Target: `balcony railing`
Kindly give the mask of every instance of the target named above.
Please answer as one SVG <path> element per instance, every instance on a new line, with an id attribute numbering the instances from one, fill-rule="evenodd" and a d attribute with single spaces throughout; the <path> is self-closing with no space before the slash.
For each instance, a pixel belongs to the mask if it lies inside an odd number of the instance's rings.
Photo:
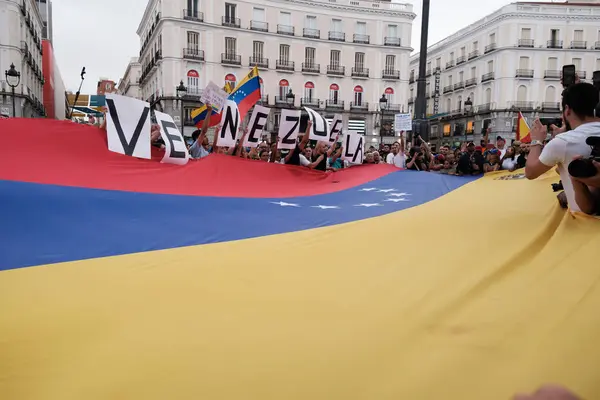
<path id="1" fill-rule="evenodd" d="M 275 105 L 280 105 L 278 106 L 284 105 L 293 106 L 293 104 L 294 104 L 292 99 L 289 99 L 285 96 L 275 96 Z"/>
<path id="2" fill-rule="evenodd" d="M 561 71 L 559 70 L 545 70 L 544 73 L 544 79 L 560 79 L 561 77 Z"/>
<path id="3" fill-rule="evenodd" d="M 444 86 L 443 91 L 444 94 L 452 92 L 454 89 L 454 87 L 451 83 L 450 85 Z"/>
<path id="4" fill-rule="evenodd" d="M 456 90 L 463 89 L 465 86 L 465 82 L 463 81 L 461 81 L 455 84 L 454 85 L 454 90 Z"/>
<path id="5" fill-rule="evenodd" d="M 345 74 L 345 66 L 335 65 L 328 65 L 327 68 L 327 74 L 330 75 L 344 76 Z"/>
<path id="6" fill-rule="evenodd" d="M 446 69 L 447 69 L 451 68 L 455 66 L 454 60 L 447 62 L 446 65 Z"/>
<path id="7" fill-rule="evenodd" d="M 301 106 L 307 106 L 318 107 L 320 104 L 320 100 L 315 98 L 302 98 L 301 101 Z"/>
<path id="8" fill-rule="evenodd" d="M 518 42 L 518 47 L 527 48 L 533 48 L 534 46 L 534 40 L 532 39 L 519 39 Z"/>
<path id="9" fill-rule="evenodd" d="M 596 41 L 593 47 L 595 51 L 596 50 L 600 50 L 600 41 Z"/>
<path id="10" fill-rule="evenodd" d="M 477 85 L 477 79 L 475 76 L 474 78 L 470 78 L 465 81 L 465 87 L 468 87 Z"/>
<path id="11" fill-rule="evenodd" d="M 578 78 L 583 80 L 586 79 L 587 75 L 586 71 L 576 71 L 576 74 Z"/>
<path id="12" fill-rule="evenodd" d="M 205 55 L 203 50 L 191 48 L 183 48 L 183 58 L 186 59 L 191 59 L 195 60 L 204 61 L 205 59 Z"/>
<path id="13" fill-rule="evenodd" d="M 251 56 L 250 58 L 249 56 L 249 66 L 253 67 L 254 66 L 261 68 L 269 68 L 269 60 L 266 58 L 259 57 L 255 57 Z"/>
<path id="14" fill-rule="evenodd" d="M 340 100 L 326 100 L 326 105 L 325 103 L 326 108 L 339 109 L 343 109 L 344 107 L 344 101 Z"/>
<path id="15" fill-rule="evenodd" d="M 250 23 L 250 30 L 265 32 L 268 32 L 268 23 L 263 21 L 259 21 L 251 20 Z"/>
<path id="16" fill-rule="evenodd" d="M 415 100 L 415 98 L 413 97 L 409 97 L 408 100 L 408 104 L 413 104 Z"/>
<path id="17" fill-rule="evenodd" d="M 542 105 L 542 111 L 560 111 L 560 103 L 556 102 L 543 102 Z"/>
<path id="18" fill-rule="evenodd" d="M 533 78 L 534 74 L 534 70 L 530 69 L 518 69 L 517 68 L 515 77 L 520 78 Z"/>
<path id="19" fill-rule="evenodd" d="M 486 46 L 485 45 L 484 53 L 486 54 L 495 50 L 496 50 L 497 46 L 496 43 L 492 43 Z"/>
<path id="20" fill-rule="evenodd" d="M 364 78 L 368 78 L 369 76 L 369 68 L 359 67 L 353 67 L 351 71 L 351 73 L 353 77 Z"/>
<path id="21" fill-rule="evenodd" d="M 490 73 L 483 74 L 481 80 L 482 83 L 485 82 L 489 81 L 494 80 L 495 76 L 495 74 L 494 72 L 490 72 Z"/>
<path id="22" fill-rule="evenodd" d="M 409 83 L 414 83 L 415 81 L 415 77 L 414 73 L 412 74 L 410 74 L 409 79 Z"/>
<path id="23" fill-rule="evenodd" d="M 468 56 L 468 60 L 471 60 L 478 57 L 479 55 L 479 51 L 477 50 L 473 50 L 475 51 L 470 52 Z"/>
<path id="24" fill-rule="evenodd" d="M 571 49 L 586 49 L 587 47 L 587 41 L 571 41 L 570 46 Z"/>
<path id="25" fill-rule="evenodd" d="M 555 49 L 563 48 L 563 41 L 561 40 L 551 40 L 547 41 L 547 48 L 557 48 Z"/>
<path id="26" fill-rule="evenodd" d="M 293 72 L 295 68 L 295 64 L 294 61 L 284 60 L 276 60 L 276 69 L 282 71 L 288 71 Z"/>
<path id="27" fill-rule="evenodd" d="M 267 95 L 262 95 L 260 101 L 259 99 L 259 104 L 262 105 L 269 105 L 269 96 Z"/>
<path id="28" fill-rule="evenodd" d="M 485 103 L 487 104 L 482 104 L 477 106 L 477 112 L 480 113 L 487 113 L 491 111 L 492 109 L 492 103 Z"/>
<path id="29" fill-rule="evenodd" d="M 430 77 L 432 75 L 432 71 L 430 67 L 429 69 L 426 70 L 426 74 L 425 75 L 426 77 Z"/>
<path id="30" fill-rule="evenodd" d="M 240 28 L 241 27 L 241 23 L 239 18 L 236 18 L 228 16 L 222 16 L 222 26 L 232 27 L 236 28 Z"/>
<path id="31" fill-rule="evenodd" d="M 203 13 L 201 12 L 192 10 L 184 9 L 183 12 L 183 19 L 188 20 L 200 22 L 203 22 Z"/>
<path id="32" fill-rule="evenodd" d="M 401 46 L 401 38 L 395 37 L 384 37 L 384 45 L 387 46 Z"/>
<path id="33" fill-rule="evenodd" d="M 223 64 L 236 65 L 241 65 L 241 55 L 239 55 L 231 53 L 221 53 L 221 63 Z"/>
<path id="34" fill-rule="evenodd" d="M 295 27 L 293 26 L 284 25 L 278 24 L 277 27 L 277 33 L 280 34 L 294 36 L 295 34 Z"/>
<path id="35" fill-rule="evenodd" d="M 456 60 L 456 65 L 458 65 L 466 62 L 466 56 L 459 56 Z"/>
<path id="36" fill-rule="evenodd" d="M 368 111 L 369 106 L 367 102 L 361 102 L 351 102 L 350 105 L 350 109 L 353 110 L 357 110 Z"/>
<path id="37" fill-rule="evenodd" d="M 400 72 L 399 70 L 389 69 L 384 69 L 382 72 L 382 79 L 392 80 L 396 80 L 400 79 Z"/>
<path id="38" fill-rule="evenodd" d="M 328 38 L 329 40 L 334 41 L 339 41 L 344 42 L 345 40 L 345 34 L 344 32 L 330 31 L 329 30 Z"/>
<path id="39" fill-rule="evenodd" d="M 365 34 L 354 34 L 353 37 L 353 41 L 354 43 L 369 44 L 370 42 L 370 36 Z"/>
<path id="40" fill-rule="evenodd" d="M 510 107 L 521 111 L 533 111 L 534 109 L 534 102 L 530 101 L 516 101 L 510 103 Z"/>
<path id="41" fill-rule="evenodd" d="M 319 29 L 307 28 L 303 28 L 303 36 L 309 38 L 314 38 L 319 39 L 320 37 L 320 31 Z"/>
<path id="42" fill-rule="evenodd" d="M 155 59 L 156 61 L 161 60 L 162 60 L 162 49 L 161 51 L 160 49 L 155 52 Z"/>
<path id="43" fill-rule="evenodd" d="M 320 64 L 318 64 L 311 62 L 305 62 L 301 64 L 302 72 L 309 73 L 319 74 L 320 72 Z"/>
<path id="44" fill-rule="evenodd" d="M 382 109 L 382 112 L 398 112 L 402 109 L 401 108 L 400 104 L 396 104 L 386 103 Z"/>

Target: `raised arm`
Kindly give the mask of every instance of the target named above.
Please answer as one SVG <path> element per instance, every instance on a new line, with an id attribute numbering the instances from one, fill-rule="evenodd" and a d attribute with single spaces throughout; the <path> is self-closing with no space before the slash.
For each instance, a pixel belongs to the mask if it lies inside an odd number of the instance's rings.
<path id="1" fill-rule="evenodd" d="M 334 155 L 336 145 L 339 137 L 339 135 L 337 135 L 335 140 L 330 147 L 327 152 L 327 157 L 331 157 L 333 153 Z"/>
<path id="2" fill-rule="evenodd" d="M 404 135 L 405 132 L 404 131 L 400 131 L 400 135 L 399 144 L 400 148 L 399 152 L 402 154 L 404 154 L 405 150 Z"/>
<path id="3" fill-rule="evenodd" d="M 309 120 L 307 123 L 307 126 L 303 137 L 301 141 L 298 145 L 299 148 L 302 152 L 309 141 L 309 138 L 312 125 L 312 121 Z"/>

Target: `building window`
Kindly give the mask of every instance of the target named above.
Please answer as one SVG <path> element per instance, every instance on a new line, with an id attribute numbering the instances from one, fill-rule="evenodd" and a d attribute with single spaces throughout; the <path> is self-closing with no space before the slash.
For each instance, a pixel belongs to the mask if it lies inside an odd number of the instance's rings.
<path id="1" fill-rule="evenodd" d="M 305 48 L 305 63 L 309 66 L 310 66 L 314 65 L 315 61 L 315 55 L 316 51 L 315 48 L 310 47 L 306 47 L 308 48 Z"/>
<path id="2" fill-rule="evenodd" d="M 487 88 L 485 92 L 485 98 L 486 104 L 491 104 L 492 100 L 491 101 L 492 95 L 492 93 L 491 88 Z"/>
<path id="3" fill-rule="evenodd" d="M 331 22 L 331 31 L 334 32 L 343 32 L 342 24 L 342 20 L 338 19 L 332 19 Z"/>
<path id="4" fill-rule="evenodd" d="M 279 97 L 285 101 L 285 98 L 289 91 L 290 90 L 288 81 L 284 79 L 281 79 L 279 83 Z"/>
<path id="5" fill-rule="evenodd" d="M 226 23 L 235 24 L 236 18 L 236 4 L 226 3 L 225 4 L 225 21 Z"/>
<path id="6" fill-rule="evenodd" d="M 489 44 L 491 45 L 496 43 L 495 37 L 495 33 L 491 33 L 490 35 L 489 33 Z"/>
<path id="7" fill-rule="evenodd" d="M 521 69 L 525 70 L 529 68 L 529 58 L 527 57 L 520 57 L 519 60 L 519 69 Z"/>
<path id="8" fill-rule="evenodd" d="M 460 83 L 464 82 L 464 73 L 462 70 L 460 73 L 459 71 L 459 75 L 458 82 Z"/>
<path id="9" fill-rule="evenodd" d="M 187 48 L 190 50 L 196 50 L 196 52 L 199 48 L 199 34 L 196 32 L 192 32 L 188 31 L 187 34 Z"/>
<path id="10" fill-rule="evenodd" d="M 474 41 L 472 44 L 472 49 L 473 51 L 477 51 L 478 49 L 478 41 Z"/>
<path id="11" fill-rule="evenodd" d="M 576 71 L 580 71 L 581 70 L 582 60 L 581 58 L 572 58 L 572 64 L 576 66 L 575 67 Z"/>
<path id="12" fill-rule="evenodd" d="M 460 51 L 462 57 L 465 57 L 466 55 L 466 47 L 462 47 Z"/>
<path id="13" fill-rule="evenodd" d="M 313 82 L 306 82 L 304 86 L 304 99 L 306 100 L 310 103 L 312 100 L 314 96 L 314 89 L 315 87 Z"/>
<path id="14" fill-rule="evenodd" d="M 199 85 L 199 73 L 195 70 L 189 70 L 187 73 L 187 81 L 188 91 L 192 94 L 193 94 L 197 93 Z"/>
<path id="15" fill-rule="evenodd" d="M 553 86 L 548 86 L 546 89 L 545 98 L 545 102 L 546 102 L 550 103 L 555 102 L 556 96 L 556 88 Z"/>
<path id="16" fill-rule="evenodd" d="M 436 69 L 441 69 L 441 57 L 437 57 L 439 58 L 436 58 Z"/>
<path id="17" fill-rule="evenodd" d="M 354 104 L 358 106 L 361 106 L 362 104 L 363 88 L 360 86 L 355 86 L 354 91 Z"/>
<path id="18" fill-rule="evenodd" d="M 448 78 L 448 85 L 452 86 L 453 82 L 453 78 L 452 75 L 449 75 Z"/>
<path id="19" fill-rule="evenodd" d="M 446 109 L 445 111 L 449 113 L 452 111 L 452 99 L 450 98 L 449 97 L 446 101 Z"/>
<path id="20" fill-rule="evenodd" d="M 366 22 L 357 22 L 356 25 L 356 34 L 359 35 L 366 35 L 367 33 L 367 31 Z"/>
<path id="21" fill-rule="evenodd" d="M 529 28 L 522 28 L 521 31 L 521 38 L 519 39 L 527 40 L 531 39 L 531 29 Z"/>
<path id="22" fill-rule="evenodd" d="M 253 44 L 253 56 L 254 60 L 261 60 L 263 59 L 264 49 L 264 43 L 260 41 L 254 41 Z"/>
<path id="23" fill-rule="evenodd" d="M 387 54 L 385 60 L 385 71 L 389 73 L 390 73 L 395 70 L 395 55 L 393 55 Z"/>
<path id="24" fill-rule="evenodd" d="M 339 67 L 340 63 L 340 53 L 342 53 L 338 50 L 331 50 L 330 53 L 330 65 L 333 67 Z"/>
<path id="25" fill-rule="evenodd" d="M 197 15 L 198 7 L 198 0 L 188 0 L 187 3 L 187 9 L 190 11 L 192 11 L 192 15 Z"/>
<path id="26" fill-rule="evenodd" d="M 443 127 L 443 136 L 450 136 L 451 134 L 451 125 L 449 124 L 444 124 Z"/>
<path id="27" fill-rule="evenodd" d="M 517 94 L 517 101 L 519 102 L 523 102 L 527 101 L 527 87 L 523 85 L 522 85 L 518 87 Z"/>
<path id="28" fill-rule="evenodd" d="M 335 84 L 331 84 L 330 87 L 329 99 L 332 103 L 336 104 L 338 103 L 339 93 L 339 87 L 338 85 L 334 83 Z"/>
<path id="29" fill-rule="evenodd" d="M 226 37 L 225 40 L 225 52 L 228 57 L 235 58 L 237 52 L 236 51 L 236 38 Z"/>
<path id="30" fill-rule="evenodd" d="M 387 37 L 392 38 L 397 38 L 398 36 L 398 32 L 397 25 L 388 25 L 387 28 Z"/>
<path id="31" fill-rule="evenodd" d="M 557 42 L 559 42 L 558 41 L 560 37 L 560 30 L 558 29 L 551 29 L 551 32 L 550 39 L 553 44 Z"/>
<path id="32" fill-rule="evenodd" d="M 281 63 L 285 65 L 289 62 L 290 56 L 290 46 L 285 44 L 280 44 L 279 53 L 279 58 Z"/>
<path id="33" fill-rule="evenodd" d="M 582 30 L 575 30 L 574 33 L 574 41 L 578 42 L 582 42 L 584 37 L 584 31 Z"/>
<path id="34" fill-rule="evenodd" d="M 287 12 L 280 11 L 279 18 L 280 24 L 287 27 L 288 26 L 292 26 L 292 24 L 291 13 Z"/>
<path id="35" fill-rule="evenodd" d="M 316 29 L 317 25 L 317 20 L 316 16 L 312 16 L 308 15 L 307 14 L 305 22 L 306 26 L 304 26 L 308 29 Z"/>
<path id="36" fill-rule="evenodd" d="M 558 58 L 556 57 L 549 57 L 548 60 L 548 70 L 550 70 L 554 71 L 558 70 Z"/>
<path id="37" fill-rule="evenodd" d="M 388 105 L 392 104 L 396 104 L 394 102 L 394 89 L 390 87 L 389 87 L 385 89 L 384 94 L 385 98 L 387 99 L 387 103 Z"/>
<path id="38" fill-rule="evenodd" d="M 356 53 L 355 54 L 355 68 L 356 70 L 361 71 L 364 69 L 365 53 L 358 52 Z"/>
<path id="39" fill-rule="evenodd" d="M 491 61 L 488 61 L 487 67 L 488 69 L 488 73 L 490 73 L 494 72 L 494 65 L 493 60 L 489 60 Z"/>

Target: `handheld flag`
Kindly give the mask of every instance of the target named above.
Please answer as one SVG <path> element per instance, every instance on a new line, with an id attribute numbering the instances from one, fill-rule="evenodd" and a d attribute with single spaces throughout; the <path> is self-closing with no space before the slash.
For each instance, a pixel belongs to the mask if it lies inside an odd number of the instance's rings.
<path id="1" fill-rule="evenodd" d="M 521 141 L 523 143 L 531 143 L 530 128 L 522 113 L 520 112 L 519 111 L 518 118 L 517 126 L 516 139 L 517 141 Z"/>

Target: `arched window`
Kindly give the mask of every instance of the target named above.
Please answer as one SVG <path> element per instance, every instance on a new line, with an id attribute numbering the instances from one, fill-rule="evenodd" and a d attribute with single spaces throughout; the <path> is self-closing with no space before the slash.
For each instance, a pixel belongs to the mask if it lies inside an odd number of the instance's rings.
<path id="1" fill-rule="evenodd" d="M 329 98 L 331 103 L 333 104 L 337 104 L 338 103 L 339 95 L 339 86 L 335 83 L 330 85 L 330 94 Z"/>
<path id="2" fill-rule="evenodd" d="M 236 77 L 234 74 L 227 74 L 225 77 L 225 85 L 226 91 L 230 92 L 233 91 L 236 85 L 237 78 Z"/>
<path id="3" fill-rule="evenodd" d="M 518 87 L 517 94 L 517 101 L 520 102 L 526 102 L 527 100 L 527 88 L 525 85 L 521 85 Z"/>
<path id="4" fill-rule="evenodd" d="M 462 96 L 458 96 L 457 102 L 456 105 L 457 106 L 456 109 L 457 110 L 461 111 L 462 109 Z"/>
<path id="5" fill-rule="evenodd" d="M 279 95 L 283 101 L 287 101 L 285 99 L 285 97 L 290 90 L 289 83 L 287 80 L 283 79 L 279 81 Z"/>
<path id="6" fill-rule="evenodd" d="M 358 86 L 360 85 L 354 87 L 354 104 L 357 106 L 362 106 L 363 89 L 362 86 Z"/>
<path id="7" fill-rule="evenodd" d="M 305 83 L 304 88 L 304 97 L 305 101 L 309 104 L 311 103 L 314 96 L 314 90 L 315 86 L 314 83 L 309 81 Z"/>
<path id="8" fill-rule="evenodd" d="M 546 89 L 545 98 L 545 102 L 550 103 L 551 103 L 555 102 L 556 96 L 556 88 L 553 86 L 548 86 Z"/>
<path id="9" fill-rule="evenodd" d="M 492 93 L 491 88 L 487 88 L 485 91 L 485 102 L 486 104 L 490 104 L 492 101 Z"/>
<path id="10" fill-rule="evenodd" d="M 385 89 L 384 94 L 384 95 L 387 100 L 388 107 L 390 104 L 394 104 L 394 89 L 390 87 L 389 87 Z"/>
<path id="11" fill-rule="evenodd" d="M 188 93 L 193 94 L 197 94 L 199 90 L 199 73 L 195 70 L 189 70 L 187 73 L 187 81 Z"/>
<path id="12" fill-rule="evenodd" d="M 450 98 L 449 97 L 446 101 L 446 112 L 449 113 L 452 111 L 452 99 Z"/>

